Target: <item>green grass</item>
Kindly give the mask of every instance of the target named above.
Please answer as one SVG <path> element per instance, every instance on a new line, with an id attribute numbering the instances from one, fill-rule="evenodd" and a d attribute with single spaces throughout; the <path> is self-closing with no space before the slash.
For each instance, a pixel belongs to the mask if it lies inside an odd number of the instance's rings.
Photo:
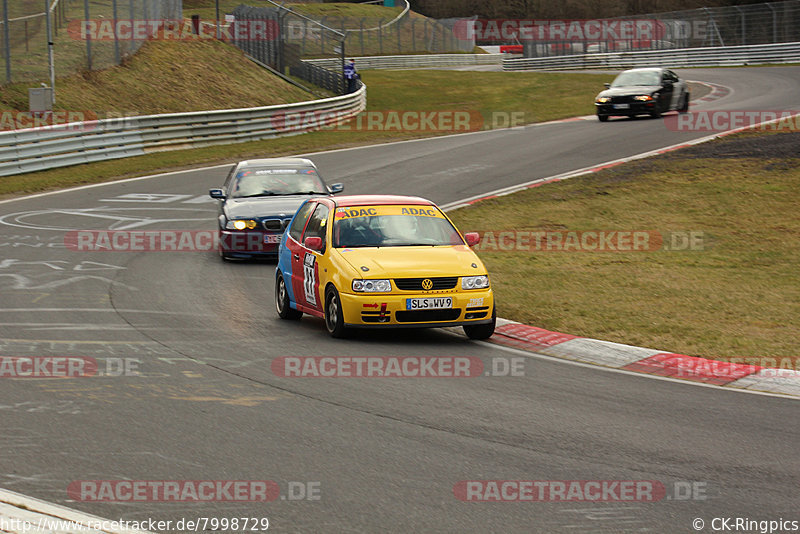
<path id="1" fill-rule="evenodd" d="M 725 157 L 724 140 L 713 143 L 716 155 L 668 155 L 478 203 L 450 214 L 462 230 L 520 230 L 543 231 L 615 230 L 698 231 L 704 234 L 704 250 L 636 252 L 568 252 L 548 251 L 480 252 L 491 274 L 501 316 L 555 331 L 680 353 L 720 359 L 748 357 L 790 358 L 800 364 L 800 276 L 797 269 L 800 262 L 800 159 Z"/>
<path id="2" fill-rule="evenodd" d="M 516 113 L 527 123 L 537 122 L 591 113 L 593 95 L 603 82 L 611 80 L 609 75 L 577 74 L 430 71 L 400 72 L 375 70 L 362 72 L 362 78 L 368 87 L 368 111 L 477 111 L 490 118 L 493 112 Z M 156 153 L 142 156 L 7 177 L 0 180 L 0 195 L 38 192 L 50 189 L 111 180 L 117 178 L 234 161 L 258 156 L 263 157 L 285 155 L 432 136 L 429 131 L 378 131 L 365 129 L 344 131 L 325 130 L 298 136 L 196 149 Z M 151 92 L 160 94 L 168 91 L 174 79 L 169 79 L 162 88 L 152 87 Z M 263 88 L 275 83 L 272 76 L 262 73 Z M 413 74 L 414 85 L 406 83 Z M 110 100 L 105 105 L 112 106 L 116 100 Z"/>
<path id="3" fill-rule="evenodd" d="M 56 110 L 87 111 L 99 117 L 193 111 L 250 107 L 287 103 L 314 99 L 312 95 L 286 82 L 268 74 L 233 47 L 214 40 L 193 41 L 150 41 L 144 44 L 138 53 L 120 66 L 59 79 L 56 84 Z M 28 83 L 18 83 L 4 87 L 0 97 L 2 109 L 28 110 Z"/>

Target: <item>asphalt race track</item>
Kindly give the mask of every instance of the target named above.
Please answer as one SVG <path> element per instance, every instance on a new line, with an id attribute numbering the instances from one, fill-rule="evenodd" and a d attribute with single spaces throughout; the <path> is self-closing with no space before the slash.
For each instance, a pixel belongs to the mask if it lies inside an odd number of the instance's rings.
<path id="1" fill-rule="evenodd" d="M 0 203 L 0 356 L 82 356 L 96 358 L 104 370 L 135 359 L 141 376 L 107 376 L 78 379 L 0 380 L 0 487 L 110 518 L 174 520 L 201 517 L 269 517 L 271 530 L 287 532 L 691 532 L 694 518 L 704 519 L 707 532 L 714 517 L 745 517 L 755 520 L 800 520 L 799 406 L 796 401 L 649 378 L 525 355 L 443 330 L 363 332 L 349 340 L 330 340 L 321 321 L 307 317 L 298 323 L 279 321 L 273 307 L 274 264 L 222 262 L 214 252 L 81 252 L 64 247 L 65 231 L 76 229 L 214 230 L 215 206 L 206 191 L 221 184 L 228 166 L 116 183 Z M 414 193 L 444 204 L 504 187 L 664 147 L 708 134 L 672 132 L 658 119 L 570 122 L 325 153 L 312 156 L 328 182 L 344 181 L 347 193 Z M 475 356 L 489 369 L 503 359 L 524 357 L 524 377 L 486 376 L 462 379 L 280 379 L 269 364 L 281 356 Z M 74 480 L 269 480 L 277 483 L 284 497 L 268 503 L 194 502 L 75 502 L 66 491 Z M 658 481 L 668 494 L 657 502 L 462 502 L 453 493 L 457 482 L 474 480 L 601 481 Z M 684 77 L 729 86 L 733 93 L 697 109 L 742 110 L 800 110 L 800 67 L 678 70 Z"/>

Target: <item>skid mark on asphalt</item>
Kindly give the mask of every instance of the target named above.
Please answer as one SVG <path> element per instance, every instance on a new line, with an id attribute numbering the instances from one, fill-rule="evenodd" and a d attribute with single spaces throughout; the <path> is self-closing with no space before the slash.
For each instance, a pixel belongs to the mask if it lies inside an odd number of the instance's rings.
<path id="1" fill-rule="evenodd" d="M 69 384 L 54 384 L 38 383 L 40 391 L 61 397 L 78 397 L 83 400 L 101 404 L 114 404 L 124 401 L 139 401 L 146 398 L 165 399 L 175 401 L 205 403 L 218 403 L 231 406 L 254 407 L 265 403 L 279 400 L 286 395 L 253 395 L 251 387 L 231 384 L 212 386 L 205 384 L 176 385 L 171 383 L 155 384 L 139 384 L 130 382 L 126 383 L 119 378 L 107 383 L 77 383 L 73 381 Z"/>
<path id="2" fill-rule="evenodd" d="M 562 510 L 558 512 L 568 515 L 564 523 L 559 524 L 559 529 L 579 532 L 583 533 L 592 532 L 600 533 L 605 532 L 656 532 L 653 528 L 648 527 L 647 522 L 641 518 L 643 507 L 639 506 L 612 507 L 608 506 L 602 507 L 575 508 Z"/>
<path id="3" fill-rule="evenodd" d="M 32 401 L 25 401 L 5 403 L 0 403 L 0 412 L 5 411 L 9 411 L 29 413 L 40 413 L 45 412 L 63 415 L 76 415 L 82 413 L 84 405 L 73 400 L 34 400 Z"/>

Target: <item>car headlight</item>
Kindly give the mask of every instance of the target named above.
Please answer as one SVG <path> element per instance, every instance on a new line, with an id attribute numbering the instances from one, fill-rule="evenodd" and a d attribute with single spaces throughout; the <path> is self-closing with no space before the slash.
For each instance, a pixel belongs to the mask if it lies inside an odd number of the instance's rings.
<path id="1" fill-rule="evenodd" d="M 229 220 L 226 225 L 226 229 L 244 230 L 246 228 L 251 230 L 256 228 L 258 222 L 254 220 Z"/>
<path id="2" fill-rule="evenodd" d="M 361 279 L 354 279 L 352 282 L 352 290 L 358 292 L 369 292 L 373 293 L 382 292 L 390 292 L 392 289 L 390 280 L 386 279 L 369 280 Z"/>
<path id="3" fill-rule="evenodd" d="M 479 275 L 477 276 L 472 276 L 462 277 L 462 289 L 466 290 L 487 288 L 490 284 L 488 275 Z"/>
<path id="4" fill-rule="evenodd" d="M 611 101 L 611 98 L 609 97 L 599 97 L 596 99 L 596 103 L 607 103 Z"/>
<path id="5" fill-rule="evenodd" d="M 636 95 L 638 96 L 634 96 L 634 100 L 641 101 L 652 101 L 653 99 L 654 98 L 650 95 Z"/>

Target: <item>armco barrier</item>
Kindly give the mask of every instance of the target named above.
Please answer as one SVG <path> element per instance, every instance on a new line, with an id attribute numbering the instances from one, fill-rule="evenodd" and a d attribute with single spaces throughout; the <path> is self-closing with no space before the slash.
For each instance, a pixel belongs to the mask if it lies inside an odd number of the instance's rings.
<path id="1" fill-rule="evenodd" d="M 385 56 L 372 56 L 354 57 L 357 69 L 386 69 L 409 68 L 419 68 L 443 66 L 495 65 L 501 65 L 503 58 L 503 54 L 433 54 L 429 55 L 407 55 Z M 312 59 L 303 61 L 331 70 L 341 69 L 341 60 L 335 59 Z"/>
<path id="2" fill-rule="evenodd" d="M 651 66 L 676 67 L 734 66 L 800 62 L 800 43 L 780 43 L 775 44 L 696 48 L 669 50 L 633 51 L 562 56 L 513 59 L 504 59 L 502 63 L 504 71 L 535 70 L 561 70 L 595 68 L 625 68 Z"/>
<path id="3" fill-rule="evenodd" d="M 72 165 L 142 155 L 152 152 L 249 141 L 299 134 L 314 130 L 329 124 L 345 121 L 366 109 L 366 88 L 363 84 L 356 93 L 321 100 L 266 107 L 140 116 L 49 126 L 38 128 L 0 132 L 0 177 Z M 309 120 L 292 120 L 299 115 L 312 118 Z"/>

